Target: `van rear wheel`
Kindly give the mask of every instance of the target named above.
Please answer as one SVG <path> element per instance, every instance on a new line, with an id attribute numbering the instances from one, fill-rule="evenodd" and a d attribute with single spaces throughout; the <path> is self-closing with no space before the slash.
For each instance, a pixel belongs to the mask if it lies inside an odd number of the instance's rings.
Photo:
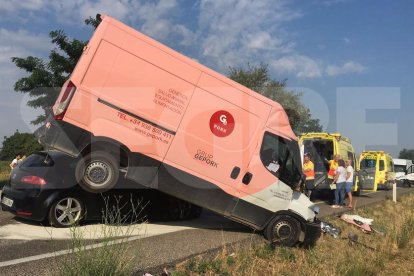
<path id="1" fill-rule="evenodd" d="M 100 193 L 109 190 L 114 187 L 119 177 L 119 162 L 113 156 L 108 153 L 100 151 L 96 151 L 88 154 L 78 162 L 76 169 L 76 178 L 80 186 L 85 190 L 94 193 Z"/>
<path id="2" fill-rule="evenodd" d="M 272 245 L 281 246 L 292 247 L 298 243 L 301 230 L 300 223 L 299 221 L 292 217 L 287 215 L 279 215 L 274 218 L 268 225 L 264 233 L 266 238 L 270 241 Z"/>

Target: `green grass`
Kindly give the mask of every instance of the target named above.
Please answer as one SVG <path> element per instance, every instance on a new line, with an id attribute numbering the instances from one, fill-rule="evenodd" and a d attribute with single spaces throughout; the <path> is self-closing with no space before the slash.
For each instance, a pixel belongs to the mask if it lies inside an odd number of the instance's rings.
<path id="1" fill-rule="evenodd" d="M 354 213 L 363 217 L 374 219 L 374 224 L 383 234 L 374 233 L 368 234 L 364 233 L 354 226 L 346 223 L 335 217 L 331 217 L 324 219 L 342 229 L 342 233 L 339 239 L 323 234 L 315 247 L 308 250 L 299 247 L 293 248 L 285 248 L 281 247 L 271 250 L 267 242 L 258 243 L 246 248 L 235 249 L 224 251 L 215 256 L 202 255 L 183 262 L 176 266 L 174 275 L 305 275 L 358 275 L 411 275 L 414 270 L 414 263 L 412 259 L 412 250 L 414 243 L 414 194 L 410 194 L 400 198 L 399 202 L 386 201 L 373 206 L 354 211 Z M 358 236 L 358 243 L 350 243 L 347 237 L 351 233 Z"/>
<path id="2" fill-rule="evenodd" d="M 134 259 L 140 257 L 130 253 L 132 249 L 131 244 L 128 240 L 136 228 L 139 228 L 143 219 L 141 215 L 145 207 L 141 202 L 130 202 L 132 205 L 132 218 L 126 219 L 122 212 L 126 205 L 122 206 L 117 202 L 116 206 L 110 206 L 106 199 L 106 209 L 103 211 L 104 219 L 100 233 L 95 235 L 94 239 L 99 240 L 102 246 L 92 249 L 88 248 L 90 244 L 85 237 L 90 237 L 91 233 L 77 226 L 71 228 L 71 243 L 70 248 L 71 254 L 67 256 L 57 269 L 56 275 L 76 276 L 103 275 L 111 275 L 115 276 L 122 275 L 132 275 L 133 273 L 135 264 Z M 136 243 L 133 248 L 136 249 Z"/>
<path id="3" fill-rule="evenodd" d="M 9 166 L 10 162 L 8 161 L 0 161 L 0 190 L 6 184 L 9 178 L 10 170 Z"/>

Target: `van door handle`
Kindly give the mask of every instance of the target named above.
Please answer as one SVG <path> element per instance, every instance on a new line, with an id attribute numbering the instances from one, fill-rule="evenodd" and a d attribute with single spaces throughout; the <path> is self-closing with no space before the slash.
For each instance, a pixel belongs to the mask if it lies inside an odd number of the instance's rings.
<path id="1" fill-rule="evenodd" d="M 236 166 L 235 166 L 232 171 L 230 176 L 231 176 L 232 179 L 236 179 L 238 176 L 240 172 L 240 168 Z"/>
<path id="2" fill-rule="evenodd" d="M 250 182 L 253 176 L 253 174 L 249 172 L 247 172 L 243 177 L 242 182 L 243 184 L 248 185 Z"/>

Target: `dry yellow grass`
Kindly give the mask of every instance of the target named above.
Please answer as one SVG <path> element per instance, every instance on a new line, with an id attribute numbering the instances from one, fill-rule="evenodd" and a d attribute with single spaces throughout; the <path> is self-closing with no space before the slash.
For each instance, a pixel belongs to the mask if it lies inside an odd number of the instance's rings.
<path id="1" fill-rule="evenodd" d="M 374 219 L 374 227 L 383 233 L 364 234 L 361 230 L 334 217 L 325 219 L 342 229 L 341 238 L 337 239 L 325 234 L 319 240 L 316 247 L 309 250 L 301 248 L 277 248 L 273 252 L 265 242 L 245 249 L 237 249 L 232 252 L 224 250 L 213 259 L 200 257 L 185 261 L 176 267 L 175 275 L 307 275 L 397 275 L 414 275 L 414 262 L 411 260 L 414 244 L 414 195 L 406 195 L 396 203 L 388 201 L 366 208 L 355 210 L 354 213 L 364 217 Z M 349 233 L 358 235 L 358 243 L 351 244 L 347 238 Z"/>

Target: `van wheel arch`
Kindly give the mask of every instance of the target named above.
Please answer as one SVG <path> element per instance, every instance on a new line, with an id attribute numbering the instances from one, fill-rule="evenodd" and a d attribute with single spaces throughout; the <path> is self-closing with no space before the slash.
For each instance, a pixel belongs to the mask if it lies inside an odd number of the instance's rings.
<path id="1" fill-rule="evenodd" d="M 92 138 L 90 143 L 81 150 L 81 156 L 84 157 L 89 154 L 93 151 L 101 151 L 110 152 L 115 158 L 119 160 L 120 164 L 119 165 L 120 168 L 128 168 L 131 152 L 127 146 L 112 139 L 105 137 L 101 137 L 97 136 Z"/>

